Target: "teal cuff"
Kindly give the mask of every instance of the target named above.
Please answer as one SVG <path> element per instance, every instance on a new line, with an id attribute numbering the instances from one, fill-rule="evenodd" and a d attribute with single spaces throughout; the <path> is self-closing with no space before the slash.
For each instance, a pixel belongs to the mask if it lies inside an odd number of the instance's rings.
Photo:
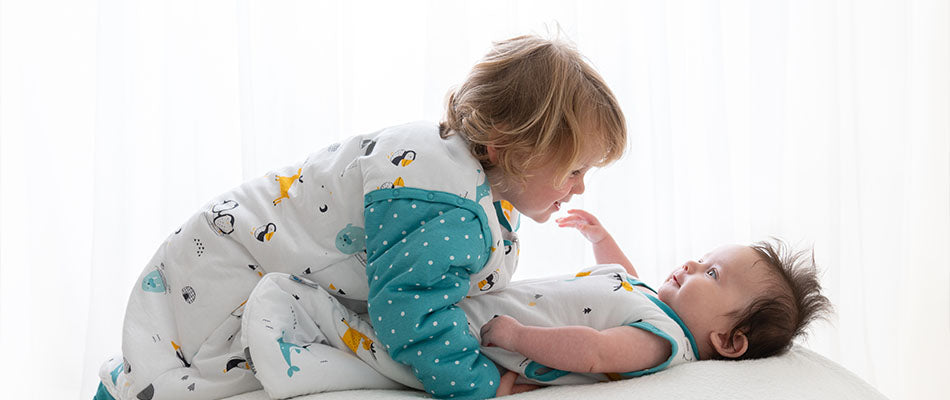
<path id="1" fill-rule="evenodd" d="M 94 400 L 115 400 L 112 395 L 108 392 L 102 383 L 100 382 L 96 393 L 93 399 Z"/>

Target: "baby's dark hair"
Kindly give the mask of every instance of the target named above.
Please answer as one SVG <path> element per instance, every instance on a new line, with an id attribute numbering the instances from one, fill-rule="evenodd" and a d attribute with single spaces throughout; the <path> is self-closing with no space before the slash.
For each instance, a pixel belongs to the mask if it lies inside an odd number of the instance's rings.
<path id="1" fill-rule="evenodd" d="M 826 318 L 832 310 L 831 302 L 821 292 L 821 286 L 818 279 L 813 250 L 792 251 L 782 240 L 773 237 L 770 241 L 760 241 L 749 246 L 761 256 L 761 260 L 769 269 L 770 280 L 769 287 L 763 296 L 753 301 L 751 305 L 730 315 L 737 322 L 730 333 L 731 338 L 740 330 L 748 339 L 748 347 L 745 353 L 736 359 L 756 359 L 782 354 L 791 347 L 793 339 L 805 334 L 805 329 L 813 320 Z"/>

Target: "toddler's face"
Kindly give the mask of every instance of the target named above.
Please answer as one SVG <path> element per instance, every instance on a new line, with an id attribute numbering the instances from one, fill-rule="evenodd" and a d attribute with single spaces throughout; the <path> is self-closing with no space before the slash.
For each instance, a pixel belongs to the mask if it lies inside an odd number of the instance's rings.
<path id="1" fill-rule="evenodd" d="M 707 337 L 711 331 L 728 331 L 734 323 L 726 314 L 745 308 L 765 290 L 768 274 L 767 265 L 755 265 L 761 258 L 756 251 L 747 246 L 728 245 L 717 248 L 697 261 L 690 261 L 673 271 L 657 291 L 659 299 L 670 306 L 679 316 L 696 337 Z"/>
<path id="2" fill-rule="evenodd" d="M 574 194 L 583 194 L 585 189 L 584 182 L 585 175 L 595 161 L 591 156 L 590 159 L 583 159 L 575 166 L 567 180 L 559 187 L 554 186 L 556 176 L 554 165 L 544 165 L 531 171 L 532 175 L 526 179 L 524 186 L 517 184 L 508 185 L 508 190 L 495 193 L 496 198 L 504 199 L 508 201 L 522 214 L 541 224 L 550 218 L 551 214 L 559 210 L 562 203 L 568 202 Z"/>

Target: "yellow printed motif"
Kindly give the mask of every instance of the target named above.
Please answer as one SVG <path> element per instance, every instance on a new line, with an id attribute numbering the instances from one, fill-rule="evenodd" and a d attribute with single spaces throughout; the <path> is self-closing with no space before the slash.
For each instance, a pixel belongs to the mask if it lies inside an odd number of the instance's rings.
<path id="1" fill-rule="evenodd" d="M 504 216 L 508 221 L 510 225 L 511 222 L 511 214 L 513 210 L 513 205 L 509 202 L 505 200 L 500 200 L 500 207 L 502 208 Z"/>
<path id="2" fill-rule="evenodd" d="M 612 277 L 618 281 L 618 285 L 612 291 L 616 291 L 622 288 L 628 292 L 632 292 L 633 288 L 631 284 L 624 279 L 623 278 L 619 273 L 615 273 Z"/>
<path id="3" fill-rule="evenodd" d="M 188 363 L 184 356 L 184 354 L 180 346 L 178 345 L 173 341 L 170 342 L 172 346 L 175 351 L 176 355 L 186 368 L 190 367 L 190 363 Z"/>
<path id="4" fill-rule="evenodd" d="M 276 176 L 276 180 L 279 182 L 280 188 L 280 196 L 272 202 L 275 206 L 279 203 L 285 198 L 289 198 L 288 193 L 290 189 L 294 182 L 298 181 L 302 183 L 302 176 L 301 174 L 302 168 L 298 168 L 297 174 L 290 177 Z"/>
<path id="5" fill-rule="evenodd" d="M 500 277 L 500 270 L 496 268 L 493 272 L 484 279 L 478 282 L 477 285 L 480 291 L 487 291 L 494 287 L 498 281 Z"/>
<path id="6" fill-rule="evenodd" d="M 405 183 L 402 177 L 397 177 L 394 181 L 390 182 L 386 182 L 377 187 L 377 190 L 382 189 L 389 189 L 401 187 L 405 187 Z"/>
<path id="7" fill-rule="evenodd" d="M 349 349 L 356 354 L 362 340 L 363 343 L 362 347 L 366 350 L 374 351 L 373 348 L 373 341 L 364 334 L 351 327 L 345 319 L 341 320 L 348 328 L 340 338 Z"/>
<path id="8" fill-rule="evenodd" d="M 392 165 L 405 167 L 412 163 L 416 156 L 416 151 L 400 149 L 388 155 Z"/>

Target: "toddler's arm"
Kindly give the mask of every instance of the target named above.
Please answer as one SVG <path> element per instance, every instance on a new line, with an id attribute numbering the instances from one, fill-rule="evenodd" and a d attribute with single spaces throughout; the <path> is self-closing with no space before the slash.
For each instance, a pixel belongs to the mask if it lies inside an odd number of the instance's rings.
<path id="1" fill-rule="evenodd" d="M 604 264 L 619 264 L 623 266 L 632 277 L 639 278 L 636 270 L 612 237 L 593 215 L 585 211 L 577 209 L 568 210 L 569 216 L 557 219 L 556 221 L 560 227 L 572 227 L 578 230 L 591 242 L 597 263 Z"/>
<path id="2" fill-rule="evenodd" d="M 544 327 L 525 326 L 510 316 L 498 316 L 482 326 L 481 333 L 482 344 L 486 346 L 496 346 L 518 353 L 548 367 L 566 371 L 589 373 L 619 373 L 637 371 L 654 367 L 662 363 L 669 357 L 671 350 L 670 343 L 659 336 L 631 326 L 621 326 L 600 331 L 586 326 Z"/>

